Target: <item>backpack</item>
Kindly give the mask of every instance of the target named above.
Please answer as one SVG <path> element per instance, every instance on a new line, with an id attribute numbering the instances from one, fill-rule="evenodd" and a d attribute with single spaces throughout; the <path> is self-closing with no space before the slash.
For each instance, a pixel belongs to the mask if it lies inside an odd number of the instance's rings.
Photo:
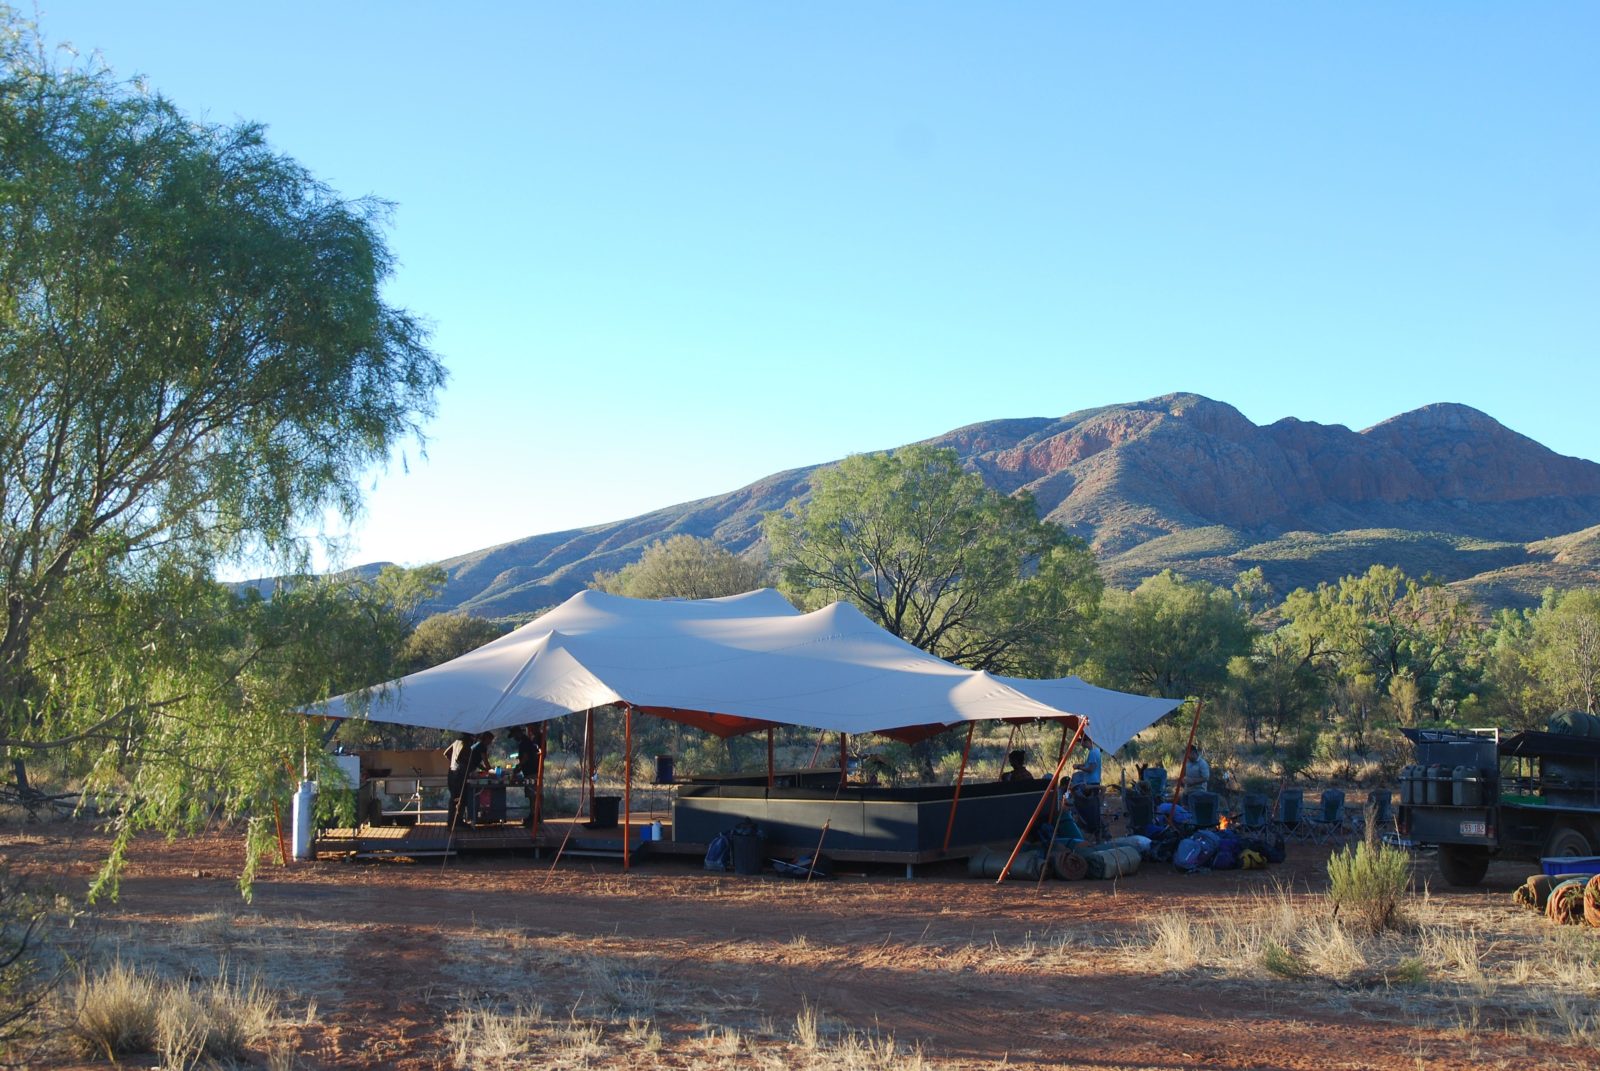
<path id="1" fill-rule="evenodd" d="M 1234 834 L 1225 831 L 1219 835 L 1219 843 L 1211 863 L 1212 869 L 1235 869 L 1241 865 L 1240 858 L 1244 850 L 1244 846 L 1241 840 Z"/>
<path id="2" fill-rule="evenodd" d="M 704 861 L 704 869 L 715 871 L 726 871 L 731 864 L 732 847 L 730 839 L 726 832 L 721 832 L 714 837 L 708 845 Z"/>
<path id="3" fill-rule="evenodd" d="M 1193 835 L 1185 838 L 1179 842 L 1173 856 L 1173 863 L 1177 868 L 1190 872 L 1204 868 L 1211 863 L 1219 845 L 1219 839 L 1215 834 L 1208 831 L 1201 831 Z"/>

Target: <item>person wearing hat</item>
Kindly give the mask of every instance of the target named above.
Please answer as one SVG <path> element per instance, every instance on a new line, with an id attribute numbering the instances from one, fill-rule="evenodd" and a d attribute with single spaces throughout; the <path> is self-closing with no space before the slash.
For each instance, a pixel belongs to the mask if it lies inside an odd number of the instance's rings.
<path id="1" fill-rule="evenodd" d="M 1195 791 L 1202 791 L 1208 788 L 1211 770 L 1202 753 L 1200 744 L 1195 742 L 1183 769 L 1183 786 L 1186 794 Z"/>
<path id="2" fill-rule="evenodd" d="M 1011 768 L 1002 772 L 999 778 L 1000 782 L 1029 782 L 1035 779 L 1025 766 L 1026 754 L 1022 748 L 1010 751 L 1008 758 Z"/>

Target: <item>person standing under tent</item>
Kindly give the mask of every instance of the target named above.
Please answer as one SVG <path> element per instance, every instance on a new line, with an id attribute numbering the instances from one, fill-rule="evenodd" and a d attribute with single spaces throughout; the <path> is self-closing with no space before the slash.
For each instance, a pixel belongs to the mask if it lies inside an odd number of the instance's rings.
<path id="1" fill-rule="evenodd" d="M 1075 772 L 1070 779 L 1070 793 L 1073 807 L 1084 829 L 1092 836 L 1099 837 L 1102 833 L 1101 798 L 1102 753 L 1093 740 L 1085 736 L 1087 747 L 1083 761 L 1074 765 Z"/>
<path id="2" fill-rule="evenodd" d="M 448 765 L 447 782 L 450 800 L 448 821 L 452 829 L 460 822 L 466 780 L 471 770 L 472 754 L 478 738 L 473 734 L 462 731 L 445 749 Z"/>
<path id="3" fill-rule="evenodd" d="M 524 826 L 532 827 L 535 808 L 535 799 L 539 754 L 539 746 L 533 736 L 531 726 L 514 726 L 509 731 L 510 740 L 516 751 L 516 760 L 512 769 L 521 779 L 528 802 L 528 815 L 523 822 Z"/>

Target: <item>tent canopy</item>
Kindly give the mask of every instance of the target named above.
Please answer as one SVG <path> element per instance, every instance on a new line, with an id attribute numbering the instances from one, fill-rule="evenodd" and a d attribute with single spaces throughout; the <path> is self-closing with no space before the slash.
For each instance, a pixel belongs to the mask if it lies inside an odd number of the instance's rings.
<path id="1" fill-rule="evenodd" d="M 854 734 L 874 732 L 912 741 L 969 721 L 1088 718 L 1093 739 L 1110 752 L 1179 703 L 1099 689 L 1076 678 L 1043 681 L 1004 677 L 954 666 L 887 633 L 850 604 L 838 603 L 804 615 L 773 589 L 763 589 L 727 598 L 687 601 L 642 600 L 592 591 L 581 592 L 537 620 L 456 659 L 365 692 L 330 699 L 317 714 L 478 733 L 620 702 L 727 737 L 775 725 L 796 725 Z"/>

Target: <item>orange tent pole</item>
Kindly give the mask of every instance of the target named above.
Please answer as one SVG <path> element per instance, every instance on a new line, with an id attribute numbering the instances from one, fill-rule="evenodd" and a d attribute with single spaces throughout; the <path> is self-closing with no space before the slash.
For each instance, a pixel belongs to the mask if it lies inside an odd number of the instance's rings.
<path id="1" fill-rule="evenodd" d="M 542 794 L 546 754 L 548 741 L 548 722 L 540 722 L 539 754 L 536 766 L 535 779 L 535 792 L 531 810 L 533 836 L 536 842 L 542 830 Z"/>
<path id="2" fill-rule="evenodd" d="M 580 807 L 580 813 L 587 813 L 592 820 L 594 815 L 592 810 L 594 791 L 595 760 L 594 727 L 595 720 L 593 707 L 586 712 L 583 770 L 583 782 L 580 795 L 580 804 L 587 804 L 587 811 Z"/>
<path id="3" fill-rule="evenodd" d="M 840 784 L 841 788 L 847 783 L 848 767 L 848 761 L 847 734 L 841 731 L 840 736 Z"/>
<path id="4" fill-rule="evenodd" d="M 1181 797 L 1183 777 L 1191 754 L 1201 711 L 1203 707 L 1203 700 L 1196 699 L 1195 712 L 1183 758 L 1176 780 L 1172 801 L 1173 805 L 1173 812 L 1169 813 L 1169 825 L 1174 823 L 1176 807 Z"/>
<path id="5" fill-rule="evenodd" d="M 1054 771 L 1027 825 L 997 879 L 996 885 L 1002 883 L 1008 874 L 1011 866 L 1031 832 L 1046 804 L 1055 790 L 1067 760 L 1082 734 L 1084 722 L 1080 719 L 1077 730 L 1074 734 L 1070 745 L 1062 754 Z"/>
<path id="6" fill-rule="evenodd" d="M 281 820 L 281 812 L 278 800 L 274 797 L 273 808 L 276 827 L 278 844 L 280 852 L 280 866 L 287 865 L 289 858 L 286 848 Z"/>
<path id="7" fill-rule="evenodd" d="M 624 704 L 625 724 L 625 790 L 623 808 L 623 861 L 625 872 L 630 868 L 631 808 L 632 762 L 632 720 L 633 708 L 631 704 Z"/>
<path id="8" fill-rule="evenodd" d="M 948 853 L 953 832 L 953 827 L 965 772 L 967 768 L 973 737 L 975 722 L 970 722 L 963 752 L 962 760 L 954 790 L 947 827 L 942 850 Z"/>

